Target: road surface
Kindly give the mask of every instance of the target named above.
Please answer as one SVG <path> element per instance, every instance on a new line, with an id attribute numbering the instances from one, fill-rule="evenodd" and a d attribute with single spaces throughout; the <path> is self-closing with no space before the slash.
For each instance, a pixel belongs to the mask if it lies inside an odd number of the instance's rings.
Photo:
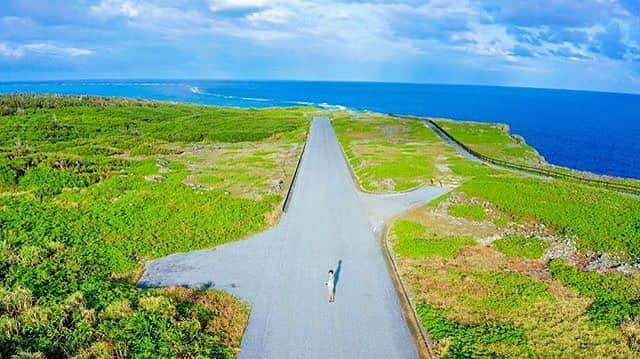
<path id="1" fill-rule="evenodd" d="M 318 117 L 313 119 L 307 144 L 294 185 L 288 209 L 276 227 L 247 239 L 230 243 L 211 249 L 174 255 L 148 262 L 139 285 L 145 287 L 171 286 L 208 287 L 224 290 L 248 301 L 252 308 L 249 324 L 242 341 L 240 358 L 415 358 L 417 354 L 415 345 L 404 318 L 385 261 L 379 239 L 373 232 L 380 229 L 384 219 L 399 214 L 415 204 L 426 202 L 446 192 L 443 188 L 430 187 L 407 193 L 378 196 L 359 192 L 353 181 L 328 117 Z M 328 269 L 335 269 L 337 281 L 335 303 L 328 303 L 325 283 Z"/>

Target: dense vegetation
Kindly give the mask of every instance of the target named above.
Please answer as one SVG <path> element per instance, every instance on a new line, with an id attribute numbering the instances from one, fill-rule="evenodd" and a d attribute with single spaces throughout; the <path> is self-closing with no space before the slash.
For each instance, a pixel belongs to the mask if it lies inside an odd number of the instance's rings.
<path id="1" fill-rule="evenodd" d="M 572 263 L 584 263 L 602 253 L 613 254 L 615 258 L 632 262 L 640 260 L 640 200 L 611 191 L 563 181 L 529 177 L 470 161 L 449 151 L 420 154 L 436 158 L 421 158 L 398 153 L 392 158 L 408 167 L 419 161 L 433 161 L 440 172 L 455 180 L 447 183 L 457 185 L 452 193 L 436 199 L 428 205 L 411 211 L 393 223 L 389 237 L 398 259 L 400 271 L 410 290 L 422 323 L 434 340 L 436 353 L 444 357 L 637 357 L 640 352 L 640 283 L 637 275 L 621 274 L 612 269 L 608 273 L 588 272 L 580 265 L 570 265 L 560 259 L 544 262 L 545 254 L 555 250 L 554 255 L 570 256 Z M 447 130 L 479 152 L 501 159 L 524 164 L 546 165 L 536 152 L 519 138 L 510 136 L 503 127 L 493 125 L 439 121 Z M 350 163 L 361 168 L 355 173 L 360 181 L 381 182 L 392 176 L 388 173 L 374 173 L 367 168 L 374 165 L 363 152 L 354 151 L 349 157 Z M 379 136 L 382 130 L 369 129 L 338 132 L 342 146 L 368 142 L 371 136 Z M 341 126 L 352 129 L 356 126 L 380 126 L 385 122 L 344 118 Z M 416 176 L 413 183 L 432 184 L 428 178 Z M 400 136 L 388 135 L 388 143 L 401 142 Z M 575 241 L 578 251 L 572 253 L 571 244 Z"/>
<path id="2" fill-rule="evenodd" d="M 576 290 L 580 294 L 594 299 L 589 308 L 589 314 L 592 321 L 614 327 L 619 326 L 626 322 L 640 319 L 640 280 L 636 280 L 618 273 L 611 273 L 604 275 L 593 272 L 585 272 L 568 265 L 561 260 L 557 259 L 549 262 L 548 267 L 552 275 L 566 285 Z M 635 339 L 640 341 L 640 335 Z"/>
<path id="3" fill-rule="evenodd" d="M 640 200 L 610 191 L 597 189 L 559 180 L 551 182 L 539 179 L 510 176 L 481 176 L 465 183 L 457 189 L 471 196 L 489 201 L 499 208 L 517 217 L 532 217 L 556 228 L 562 234 L 577 236 L 579 245 L 582 249 L 624 255 L 640 261 Z"/>
<path id="4" fill-rule="evenodd" d="M 435 351 L 441 357 L 598 357 L 633 357 L 638 349 L 637 325 L 633 324 L 638 317 L 638 283 L 621 275 L 605 275 L 582 272 L 557 260 L 551 261 L 548 266 L 552 276 L 540 275 L 541 265 L 534 262 L 520 262 L 500 254 L 492 248 L 476 245 L 472 239 L 453 245 L 451 238 L 430 233 L 431 229 L 419 223 L 399 220 L 392 226 L 391 235 L 394 250 L 399 257 L 401 272 L 411 291 L 420 320 L 435 342 Z M 445 248 L 437 243 L 449 243 Z M 578 293 L 574 294 L 571 288 L 576 288 Z"/>
<path id="5" fill-rule="evenodd" d="M 476 358 L 501 356 L 494 348 L 507 347 L 513 351 L 509 352 L 512 356 L 527 357 L 533 357 L 534 355 L 526 340 L 525 331 L 521 328 L 507 326 L 496 322 L 471 325 L 460 324 L 449 320 L 441 310 L 426 303 L 420 303 L 416 309 L 426 329 L 434 340 L 439 341 L 439 352 L 446 353 L 446 357 L 459 358 Z"/>
<path id="6" fill-rule="evenodd" d="M 238 146 L 232 144 L 212 145 L 221 142 L 244 143 L 251 148 L 277 143 L 288 151 L 303 140 L 307 125 L 303 108 L 255 110 L 242 110 L 115 99 L 76 97 L 0 96 L 0 108 L 8 108 L 0 119 L 0 287 L 0 357 L 29 353 L 51 357 L 92 357 L 109 356 L 132 357 L 234 357 L 248 316 L 247 307 L 236 299 L 219 292 L 187 290 L 140 290 L 134 284 L 145 260 L 177 252 L 212 246 L 240 238 L 265 227 L 270 213 L 276 209 L 282 198 L 282 192 L 270 192 L 254 199 L 236 195 L 223 186 L 187 186 L 193 157 L 183 158 L 182 153 L 193 147 L 200 153 L 215 149 L 218 158 L 226 158 L 225 145 L 234 149 L 234 157 L 244 169 L 246 183 L 238 176 L 233 177 L 234 183 L 251 188 L 254 177 Z M 284 169 L 290 174 L 295 163 L 288 163 Z M 227 180 L 223 172 L 214 174 Z M 220 163 L 220 168 L 231 166 Z"/>
<path id="7" fill-rule="evenodd" d="M 531 236 L 529 237 L 515 234 L 513 235 L 508 235 L 493 242 L 493 246 L 508 257 L 521 257 L 531 259 L 540 259 L 549 245 L 548 243 L 537 238 Z"/>

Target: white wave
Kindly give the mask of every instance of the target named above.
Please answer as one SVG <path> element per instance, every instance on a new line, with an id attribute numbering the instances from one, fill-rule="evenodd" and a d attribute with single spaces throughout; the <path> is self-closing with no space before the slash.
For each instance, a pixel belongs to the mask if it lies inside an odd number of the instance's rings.
<path id="1" fill-rule="evenodd" d="M 310 106 L 314 106 L 315 104 L 314 102 L 302 101 L 282 101 L 285 103 L 295 104 L 299 105 Z"/>
<path id="2" fill-rule="evenodd" d="M 190 89 L 192 93 L 196 94 L 222 98 L 230 100 L 254 101 L 259 102 L 268 102 L 273 100 L 265 98 L 244 97 L 229 95 L 225 95 L 217 93 L 208 92 L 200 90 L 198 87 L 191 87 Z"/>
<path id="3" fill-rule="evenodd" d="M 318 107 L 329 110 L 346 110 L 347 108 L 347 107 L 340 105 L 334 105 L 324 102 L 319 104 L 318 103 Z"/>
<path id="4" fill-rule="evenodd" d="M 265 102 L 272 101 L 269 99 L 263 98 L 259 98 L 243 97 L 239 97 L 239 99 L 249 101 Z"/>

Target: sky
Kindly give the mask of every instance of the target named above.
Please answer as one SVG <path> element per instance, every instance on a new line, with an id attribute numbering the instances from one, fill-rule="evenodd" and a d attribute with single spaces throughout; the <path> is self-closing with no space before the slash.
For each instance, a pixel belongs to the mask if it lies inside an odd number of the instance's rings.
<path id="1" fill-rule="evenodd" d="M 0 81 L 25 81 L 75 79 L 151 78 L 323 80 L 478 84 L 575 89 L 640 93 L 640 0 L 430 0 L 426 1 L 244 0 L 0 0 Z"/>

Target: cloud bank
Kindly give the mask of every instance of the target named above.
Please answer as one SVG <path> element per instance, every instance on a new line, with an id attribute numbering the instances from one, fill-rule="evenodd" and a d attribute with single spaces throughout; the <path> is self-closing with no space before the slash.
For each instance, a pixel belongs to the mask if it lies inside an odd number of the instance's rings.
<path id="1" fill-rule="evenodd" d="M 34 56 L 53 58 L 48 64 L 59 60 L 61 69 L 50 72 L 77 78 L 102 76 L 314 79 L 469 83 L 590 89 L 632 92 L 640 92 L 640 3 L 634 0 L 548 0 L 526 1 L 498 0 L 414 1 L 220 0 L 9 0 L 0 5 L 0 62 L 13 64 L 12 73 L 0 72 L 0 79 L 19 79 L 28 75 L 17 70 L 27 67 L 17 64 Z M 39 77 L 48 75 L 36 62 L 30 61 Z M 91 56 L 91 65 L 77 59 Z"/>

